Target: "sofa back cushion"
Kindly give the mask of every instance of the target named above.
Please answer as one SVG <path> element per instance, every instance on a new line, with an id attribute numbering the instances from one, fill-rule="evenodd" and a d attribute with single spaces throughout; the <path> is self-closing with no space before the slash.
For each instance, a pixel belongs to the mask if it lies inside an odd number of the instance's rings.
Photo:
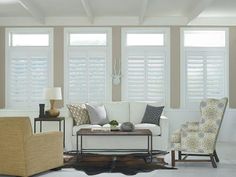
<path id="1" fill-rule="evenodd" d="M 130 102 L 130 122 L 131 122 L 135 124 L 140 124 L 142 121 L 146 108 L 147 104 L 151 106 L 157 106 L 155 107 L 162 106 L 164 105 L 158 102 Z"/>
<path id="2" fill-rule="evenodd" d="M 114 120 L 118 121 L 119 123 L 128 122 L 129 120 L 130 111 L 129 108 L 129 103 L 127 102 L 106 102 L 108 103 L 104 103 L 105 108 L 107 113 L 107 118 L 108 116 L 109 121 Z"/>

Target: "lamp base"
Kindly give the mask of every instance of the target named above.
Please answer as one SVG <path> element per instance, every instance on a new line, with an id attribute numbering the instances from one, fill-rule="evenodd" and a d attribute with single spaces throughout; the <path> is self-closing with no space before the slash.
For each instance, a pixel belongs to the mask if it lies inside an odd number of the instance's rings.
<path id="1" fill-rule="evenodd" d="M 60 115 L 60 111 L 56 109 L 49 109 L 48 111 L 49 117 L 58 117 Z"/>

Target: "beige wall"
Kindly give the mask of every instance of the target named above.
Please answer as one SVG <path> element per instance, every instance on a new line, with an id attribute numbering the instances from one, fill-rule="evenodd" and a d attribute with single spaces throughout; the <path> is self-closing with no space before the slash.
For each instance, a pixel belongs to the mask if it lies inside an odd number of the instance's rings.
<path id="1" fill-rule="evenodd" d="M 112 49 L 113 65 L 115 59 L 120 60 L 121 58 L 121 27 L 113 27 L 112 30 Z M 112 90 L 112 100 L 115 101 L 121 101 L 121 85 L 113 85 Z"/>
<path id="2" fill-rule="evenodd" d="M 170 34 L 171 32 L 171 60 L 170 69 L 171 67 L 170 76 L 171 76 L 170 83 L 171 86 L 170 91 L 170 102 L 171 108 L 180 108 L 180 27 L 174 26 L 176 27 L 171 27 Z M 64 61 L 63 63 L 64 55 L 64 39 L 63 34 L 64 32 L 63 27 L 54 27 L 54 86 L 58 86 L 63 88 L 64 84 Z M 231 108 L 236 108 L 236 81 L 235 77 L 236 73 L 235 67 L 236 69 L 236 27 L 230 27 L 229 33 L 229 45 L 230 43 L 229 52 L 229 99 L 229 103 Z M 4 35 L 5 28 L 0 26 L 0 108 L 4 108 L 5 102 L 5 60 L 4 62 L 5 54 L 5 33 Z M 112 27 L 112 55 L 113 59 L 118 58 L 116 59 L 121 59 L 121 27 Z M 112 90 L 113 94 L 112 95 L 112 101 L 121 101 L 121 85 L 116 85 L 118 86 L 113 85 Z M 63 105 L 60 102 L 59 106 Z"/>
<path id="3" fill-rule="evenodd" d="M 62 93 L 65 93 L 63 92 L 64 82 L 64 28 L 62 27 L 55 27 L 54 30 L 54 61 L 53 59 L 54 67 L 54 86 L 57 87 L 61 87 L 62 89 Z M 59 102 L 58 106 L 61 107 L 63 106 L 63 100 L 60 102 Z"/>
<path id="4" fill-rule="evenodd" d="M 170 87 L 171 85 L 170 94 L 170 104 L 171 108 L 179 108 L 180 106 L 180 27 L 172 27 L 170 31 L 170 48 L 171 46 L 170 53 L 170 75 Z"/>
<path id="5" fill-rule="evenodd" d="M 0 27 L 0 108 L 4 108 L 5 106 L 5 29 L 4 27 Z"/>
<path id="6" fill-rule="evenodd" d="M 229 30 L 229 107 L 232 108 L 236 108 L 236 27 L 230 27 Z"/>

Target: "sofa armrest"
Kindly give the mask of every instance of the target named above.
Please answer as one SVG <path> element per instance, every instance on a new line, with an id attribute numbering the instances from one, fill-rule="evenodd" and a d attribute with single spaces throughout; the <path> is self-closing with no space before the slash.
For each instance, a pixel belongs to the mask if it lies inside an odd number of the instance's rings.
<path id="1" fill-rule="evenodd" d="M 163 116 L 160 117 L 160 122 L 161 136 L 162 136 L 169 140 L 169 119 L 167 117 Z"/>
<path id="2" fill-rule="evenodd" d="M 48 132 L 44 133 L 39 133 L 31 136 L 26 140 L 25 153 L 26 159 L 27 163 L 27 174 L 30 175 L 35 174 L 42 171 L 47 170 L 58 167 L 63 165 L 63 133 L 61 132 Z"/>

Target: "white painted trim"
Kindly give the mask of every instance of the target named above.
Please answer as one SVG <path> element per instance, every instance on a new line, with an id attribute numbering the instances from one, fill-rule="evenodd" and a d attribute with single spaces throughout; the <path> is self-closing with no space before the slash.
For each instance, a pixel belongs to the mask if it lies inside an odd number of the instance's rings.
<path id="1" fill-rule="evenodd" d="M 166 67 L 165 74 L 165 78 L 167 79 L 166 86 L 165 105 L 167 108 L 170 107 L 170 29 L 168 28 L 160 27 L 162 28 L 148 27 L 144 27 L 134 28 L 130 27 L 128 28 L 122 28 L 121 32 L 121 52 L 122 60 L 121 64 L 122 68 L 122 73 L 121 92 L 121 100 L 126 101 L 127 99 L 127 86 L 125 81 L 127 78 L 126 74 L 124 74 L 127 69 L 127 60 L 125 59 L 126 57 L 127 52 L 126 41 L 126 35 L 128 32 L 143 33 L 148 33 L 152 32 L 159 33 L 163 33 L 164 35 L 164 46 L 159 47 L 158 45 L 157 48 L 163 48 L 163 49 L 166 53 L 166 59 L 165 63 Z M 141 47 L 143 46 L 139 46 L 137 47 Z"/>
<path id="2" fill-rule="evenodd" d="M 141 7 L 141 11 L 139 17 L 139 23 L 142 24 L 144 20 L 145 15 L 147 10 L 147 8 L 149 4 L 149 0 L 142 0 Z"/>
<path id="3" fill-rule="evenodd" d="M 107 67 L 106 78 L 106 84 L 107 82 L 106 91 L 106 101 L 111 101 L 112 99 L 112 28 L 108 27 L 75 27 L 73 28 L 64 28 L 64 101 L 65 99 L 64 104 L 66 104 L 69 102 L 68 97 L 68 73 L 68 61 L 69 35 L 71 32 L 76 33 L 87 33 L 102 32 L 107 34 L 107 47 L 106 45 L 107 58 L 106 65 L 107 63 L 106 69 Z"/>
<path id="4" fill-rule="evenodd" d="M 29 13 L 31 14 L 34 19 L 38 22 L 42 24 L 44 24 L 45 20 L 45 18 L 43 14 L 44 13 L 40 11 L 38 6 L 37 8 L 34 3 L 30 0 L 18 0 L 19 4 Z"/>
<path id="5" fill-rule="evenodd" d="M 90 22 L 91 23 L 93 23 L 94 17 L 93 13 L 89 4 L 88 0 L 81 0 L 82 5 Z"/>
<path id="6" fill-rule="evenodd" d="M 192 20 L 196 18 L 208 7 L 216 0 L 199 0 L 197 5 L 193 7 L 195 8 L 191 10 L 189 14 L 187 14 L 188 20 L 187 24 L 189 24 Z"/>
<path id="7" fill-rule="evenodd" d="M 219 50 L 223 50 L 226 54 L 225 69 L 225 74 L 226 78 L 225 83 L 225 89 L 224 87 L 226 97 L 229 97 L 229 29 L 224 27 L 184 27 L 180 29 L 180 71 L 181 71 L 180 76 L 181 74 L 180 81 L 181 94 L 180 96 L 181 100 L 180 101 L 181 105 L 180 107 L 184 109 L 186 108 L 186 94 L 185 96 L 186 90 L 186 84 L 185 86 L 186 81 L 186 77 L 185 72 L 186 68 L 185 61 L 185 56 L 184 52 L 189 49 L 185 49 L 184 44 L 184 31 L 187 30 L 189 31 L 194 30 L 212 30 L 210 31 L 219 30 L 224 30 L 226 35 L 225 36 L 226 44 L 225 48 L 220 47 Z M 208 48 L 208 47 L 201 48 L 208 51 L 211 50 L 215 51 L 217 47 Z M 201 47 L 195 47 L 197 48 L 192 47 L 191 49 L 195 50 L 196 49 L 197 50 Z"/>
<path id="8" fill-rule="evenodd" d="M 38 33 L 36 34 L 44 33 L 49 34 L 49 47 L 48 45 L 49 51 L 49 57 L 50 55 L 49 62 L 49 72 L 48 70 L 49 76 L 49 85 L 51 88 L 54 84 L 54 51 L 53 53 L 54 49 L 53 47 L 54 35 L 53 28 L 6 28 L 5 31 L 5 66 L 6 70 L 5 79 L 6 80 L 5 85 L 5 91 L 6 89 L 5 96 L 5 107 L 8 108 L 9 106 L 9 102 L 8 98 L 9 98 L 8 86 L 7 82 L 9 79 L 9 74 L 8 70 L 9 66 L 9 59 L 8 61 L 10 49 L 9 46 L 9 33 L 13 32 L 22 33 L 26 33 L 24 34 L 31 33 Z M 47 46 L 43 47 L 38 47 L 41 48 L 46 48 Z M 31 109 L 30 107 L 29 109 Z"/>

